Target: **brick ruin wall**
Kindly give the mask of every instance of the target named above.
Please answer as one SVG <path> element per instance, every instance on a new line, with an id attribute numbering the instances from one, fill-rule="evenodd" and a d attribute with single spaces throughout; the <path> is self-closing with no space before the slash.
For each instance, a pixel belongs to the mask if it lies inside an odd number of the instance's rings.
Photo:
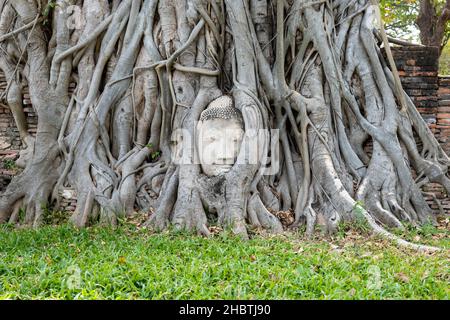
<path id="1" fill-rule="evenodd" d="M 418 109 L 447 154 L 450 154 L 450 77 L 438 77 L 438 51 L 436 47 L 393 47 L 392 51 L 399 71 L 404 89 L 412 99 Z M 0 159 L 2 164 L 5 159 L 16 160 L 21 145 L 18 131 L 15 126 L 13 116 L 7 107 L 0 102 Z M 37 117 L 30 102 L 28 92 L 25 86 L 23 104 L 28 123 L 28 131 L 34 135 L 37 128 Z M 443 209 L 446 213 L 450 213 L 450 200 L 440 185 L 430 184 L 423 190 L 435 195 L 440 201 Z M 71 190 L 62 190 L 63 195 L 61 207 L 64 210 L 72 211 L 76 205 L 76 201 Z M 0 175 L 7 180 L 14 175 L 15 171 L 0 165 Z M 0 72 L 0 93 L 5 91 L 6 85 L 4 76 Z M 440 209 L 431 195 L 426 198 L 434 210 Z M 0 186 L 0 191 L 4 189 L 5 184 Z"/>
<path id="2" fill-rule="evenodd" d="M 450 77 L 440 77 L 438 73 L 439 67 L 438 63 L 439 53 L 438 48 L 434 47 L 410 46 L 412 47 L 393 47 L 392 51 L 401 79 L 403 87 L 414 103 L 446 153 L 450 155 Z M 432 208 L 436 211 L 443 211 L 450 214 L 450 200 L 443 187 L 437 184 L 429 184 L 422 189 L 428 193 L 427 200 Z M 435 201 L 434 197 L 439 200 L 439 204 Z"/>
<path id="3" fill-rule="evenodd" d="M 438 139 L 446 153 L 450 155 L 450 76 L 445 77 L 440 77 L 439 80 L 438 100 L 436 129 L 435 133 Z"/>
<path id="4" fill-rule="evenodd" d="M 445 77 L 439 77 L 438 104 L 436 115 L 436 125 L 435 134 L 438 140 L 442 146 L 447 155 L 450 155 L 450 76 Z M 441 199 L 442 209 L 445 213 L 450 213 L 450 198 L 444 191 L 442 186 L 436 185 L 432 186 L 429 186 L 431 192 L 435 194 L 437 198 Z"/>
<path id="5" fill-rule="evenodd" d="M 14 151 L 19 150 L 22 144 L 19 135 L 18 129 L 16 128 L 13 116 L 9 108 L 4 104 L 6 99 L 2 99 L 0 102 L 0 150 L 12 150 Z M 28 132 L 33 135 L 37 132 L 37 116 L 32 107 L 28 92 L 28 88 L 24 85 L 23 94 L 24 99 L 23 102 L 24 111 L 28 124 Z M 4 75 L 0 72 L 0 95 L 4 93 L 7 85 Z"/>

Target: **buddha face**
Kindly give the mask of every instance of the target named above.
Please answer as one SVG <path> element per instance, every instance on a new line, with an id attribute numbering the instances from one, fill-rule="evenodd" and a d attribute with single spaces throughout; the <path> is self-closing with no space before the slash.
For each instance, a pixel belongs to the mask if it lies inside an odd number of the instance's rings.
<path id="1" fill-rule="evenodd" d="M 227 96 L 226 99 L 220 98 L 212 103 L 203 113 L 200 121 L 197 126 L 197 148 L 200 162 L 203 173 L 209 176 L 216 176 L 224 174 L 230 171 L 237 159 L 244 134 L 242 119 L 238 110 L 231 106 L 231 99 Z"/>
<path id="2" fill-rule="evenodd" d="M 236 161 L 238 155 L 244 132 L 240 122 L 235 119 L 215 119 L 206 121 L 198 125 L 198 136 L 199 157 L 202 169 L 205 174 L 209 176 L 217 176 L 229 172 Z"/>

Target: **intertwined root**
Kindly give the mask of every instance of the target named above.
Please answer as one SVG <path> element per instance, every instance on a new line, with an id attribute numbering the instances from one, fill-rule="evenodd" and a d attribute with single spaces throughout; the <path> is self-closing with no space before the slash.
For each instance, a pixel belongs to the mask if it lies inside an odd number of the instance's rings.
<path id="1" fill-rule="evenodd" d="M 136 210 L 155 210 L 145 225 L 161 231 L 171 225 L 209 235 L 207 212 L 216 215 L 218 222 L 246 238 L 248 225 L 277 233 L 284 230 L 275 213 L 292 210 L 295 216 L 292 228 L 306 223 L 307 234 L 312 234 L 318 221 L 322 221 L 330 233 L 343 221 L 351 221 L 362 214 L 375 232 L 405 244 L 384 230 L 380 225 L 402 228 L 404 222 L 422 223 L 436 220 L 420 190 L 420 185 L 429 182 L 441 183 L 450 193 L 449 160 L 401 87 L 388 49 L 388 63 L 380 52 L 380 43 L 373 33 L 373 19 L 377 11 L 370 1 L 266 1 L 166 0 L 82 1 L 79 29 L 74 31 L 66 22 L 72 18 L 69 8 L 76 1 L 61 1 L 46 19 L 51 28 L 42 25 L 40 1 L 0 1 L 0 46 L 7 55 L 0 56 L 0 66 L 10 83 L 8 97 L 20 131 L 24 131 L 22 116 L 16 107 L 21 94 L 16 75 L 18 69 L 25 77 L 39 121 L 34 149 L 23 174 L 14 180 L 0 200 L 0 219 L 7 222 L 22 207 L 27 209 L 27 221 L 37 226 L 41 220 L 41 203 L 58 200 L 58 190 L 65 185 L 75 187 L 78 195 L 78 207 L 71 220 L 78 226 L 84 226 L 94 219 L 115 225 L 119 217 L 132 214 Z M 194 144 L 182 144 L 189 164 L 180 165 L 173 162 L 175 150 L 173 133 L 180 128 L 193 138 L 200 114 L 211 101 L 225 93 L 232 94 L 235 106 L 242 112 L 246 131 L 278 129 L 279 136 L 267 135 L 261 142 L 256 163 L 236 164 L 230 172 L 220 177 L 206 177 L 191 157 Z M 267 157 L 280 167 L 271 175 L 264 175 Z M 371 153 L 366 153 L 364 146 L 370 140 L 373 146 Z M 421 140 L 422 150 L 417 147 L 414 134 Z M 70 82 L 76 82 L 75 92 L 69 91 Z M 419 185 L 413 178 L 413 170 L 420 177 Z M 381 27 L 381 39 L 387 42 Z"/>

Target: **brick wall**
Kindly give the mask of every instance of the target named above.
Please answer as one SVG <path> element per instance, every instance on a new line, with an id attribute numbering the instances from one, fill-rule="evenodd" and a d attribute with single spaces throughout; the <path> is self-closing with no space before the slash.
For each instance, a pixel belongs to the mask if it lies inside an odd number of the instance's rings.
<path id="1" fill-rule="evenodd" d="M 404 89 L 411 98 L 421 114 L 434 133 L 437 120 L 438 96 L 439 85 L 438 70 L 439 69 L 438 60 L 439 55 L 438 48 L 430 47 L 424 47 L 413 46 L 409 47 L 393 47 L 392 51 L 401 79 L 402 84 Z"/>
<path id="2" fill-rule="evenodd" d="M 9 108 L 5 105 L 6 101 L 0 101 L 0 150 L 19 150 L 22 144 L 20 138 L 18 130 L 16 127 L 13 116 Z M 28 125 L 28 132 L 33 135 L 35 135 L 37 128 L 37 116 L 32 106 L 30 101 L 27 87 L 25 87 L 23 94 L 24 99 L 23 101 L 23 105 Z M 0 93 L 3 93 L 5 91 L 7 84 L 3 74 L 0 72 Z"/>
<path id="3" fill-rule="evenodd" d="M 447 154 L 450 154 L 450 78 L 443 77 L 439 77 L 438 72 L 439 69 L 438 60 L 439 55 L 438 48 L 432 47 L 426 47 L 412 46 L 410 47 L 393 47 L 392 50 L 401 79 L 403 87 L 411 98 L 421 114 Z M 427 192 L 426 199 L 432 208 L 437 212 L 441 211 L 450 212 L 450 200 L 443 187 L 437 184 L 429 184 L 422 189 Z"/>
<path id="4" fill-rule="evenodd" d="M 437 118 L 436 129 L 435 134 L 438 140 L 447 154 L 450 154 L 450 76 L 446 77 L 439 77 L 439 88 L 438 95 L 439 97 L 437 111 Z"/>
<path id="5" fill-rule="evenodd" d="M 435 134 L 447 155 L 450 155 L 450 77 L 439 77 L 438 105 L 436 117 L 437 119 Z M 434 193 L 441 202 L 442 208 L 440 209 L 450 214 L 450 198 L 444 191 L 442 186 L 436 185 L 429 185 L 427 191 Z M 436 202 L 431 207 L 436 210 L 438 209 Z"/>

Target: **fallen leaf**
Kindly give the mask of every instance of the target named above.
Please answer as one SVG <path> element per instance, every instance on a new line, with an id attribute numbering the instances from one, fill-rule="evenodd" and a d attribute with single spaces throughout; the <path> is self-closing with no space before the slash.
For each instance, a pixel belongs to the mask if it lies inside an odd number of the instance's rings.
<path id="1" fill-rule="evenodd" d="M 401 272 L 399 273 L 397 273 L 396 276 L 397 279 L 405 283 L 408 283 L 409 281 L 409 277 L 403 273 Z"/>
<path id="2" fill-rule="evenodd" d="M 304 252 L 304 248 L 302 247 L 301 247 L 294 252 L 299 253 L 300 253 Z"/>
<path id="3" fill-rule="evenodd" d="M 373 260 L 377 261 L 378 260 L 383 258 L 383 254 L 381 254 L 373 256 Z"/>
<path id="4" fill-rule="evenodd" d="M 354 246 L 354 243 L 348 242 L 347 241 L 344 245 L 345 248 Z"/>
<path id="5" fill-rule="evenodd" d="M 275 281 L 279 280 L 278 276 L 271 273 L 270 275 L 269 273 L 269 277 L 271 281 Z"/>

